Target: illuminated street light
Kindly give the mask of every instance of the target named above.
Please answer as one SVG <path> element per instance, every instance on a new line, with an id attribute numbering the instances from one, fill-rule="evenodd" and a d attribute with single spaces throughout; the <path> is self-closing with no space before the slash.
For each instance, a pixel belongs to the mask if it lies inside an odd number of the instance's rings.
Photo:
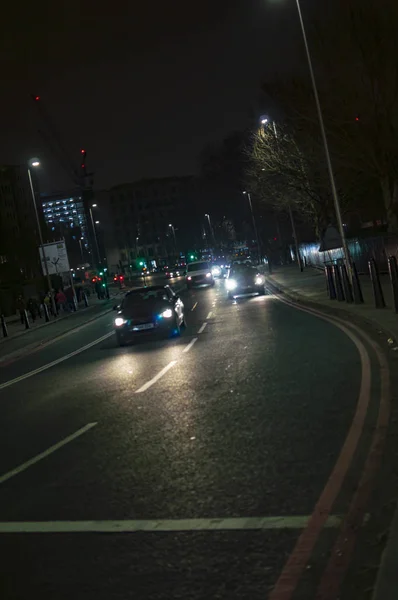
<path id="1" fill-rule="evenodd" d="M 251 196 L 250 192 L 245 191 L 244 190 L 242 194 L 247 195 L 252 218 L 253 228 L 256 239 L 258 255 L 258 260 L 260 264 L 261 256 L 260 245 L 259 240 L 256 223 L 252 205 Z"/>
<path id="2" fill-rule="evenodd" d="M 28 163 L 28 176 L 32 197 L 35 213 L 38 231 L 41 250 L 40 256 L 43 260 L 45 273 L 47 281 L 48 288 L 48 292 L 50 297 L 54 318 L 57 314 L 54 296 L 52 290 L 52 286 L 49 272 L 48 267 L 47 259 L 46 259 L 43 240 L 41 226 L 37 208 L 36 199 L 34 191 L 30 167 L 36 168 L 40 166 L 40 161 L 36 158 L 32 158 Z"/>
<path id="3" fill-rule="evenodd" d="M 268 121 L 268 119 L 266 118 L 262 118 L 261 120 L 261 124 L 263 124 L 263 125 L 267 123 Z"/>

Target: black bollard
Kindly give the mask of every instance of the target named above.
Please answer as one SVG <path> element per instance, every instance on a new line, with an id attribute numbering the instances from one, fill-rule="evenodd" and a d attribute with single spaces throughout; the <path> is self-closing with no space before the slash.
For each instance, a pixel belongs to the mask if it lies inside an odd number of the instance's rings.
<path id="1" fill-rule="evenodd" d="M 344 293 L 342 285 L 341 277 L 339 267 L 338 265 L 333 265 L 332 269 L 333 269 L 334 280 L 335 284 L 336 294 L 337 300 L 340 302 L 345 300 Z"/>
<path id="2" fill-rule="evenodd" d="M 361 286 L 358 274 L 355 263 L 353 263 L 352 266 L 352 283 L 354 300 L 355 304 L 363 304 L 364 302 Z"/>
<path id="3" fill-rule="evenodd" d="M 1 318 L 1 322 L 3 337 L 8 337 L 8 331 L 7 326 L 6 324 L 4 315 L 2 313 Z"/>
<path id="4" fill-rule="evenodd" d="M 325 268 L 325 273 L 327 285 L 327 289 L 330 301 L 331 300 L 335 300 L 336 298 L 336 291 L 334 283 L 333 276 L 332 266 L 330 265 L 326 265 Z"/>
<path id="5" fill-rule="evenodd" d="M 372 284 L 373 291 L 375 303 L 375 308 L 385 308 L 385 302 L 382 288 L 381 286 L 379 274 L 377 264 L 373 258 L 368 261 L 368 263 L 370 276 Z"/>
<path id="6" fill-rule="evenodd" d="M 352 303 L 353 301 L 353 295 L 350 281 L 349 280 L 346 265 L 341 263 L 340 267 L 340 271 L 345 298 L 347 303 Z"/>
<path id="7" fill-rule="evenodd" d="M 23 310 L 23 315 L 25 327 L 25 329 L 30 329 L 30 325 L 27 311 L 25 310 Z"/>
<path id="8" fill-rule="evenodd" d="M 87 308 L 89 305 L 87 296 L 84 290 L 82 293 L 82 294 L 84 302 L 85 307 Z"/>
<path id="9" fill-rule="evenodd" d="M 398 273 L 397 260 L 395 256 L 390 256 L 388 259 L 388 264 L 390 280 L 392 289 L 394 308 L 395 312 L 398 313 Z"/>
<path id="10" fill-rule="evenodd" d="M 49 317 L 49 312 L 48 307 L 46 303 L 43 303 L 43 308 L 45 320 L 45 322 L 49 322 L 50 318 Z"/>

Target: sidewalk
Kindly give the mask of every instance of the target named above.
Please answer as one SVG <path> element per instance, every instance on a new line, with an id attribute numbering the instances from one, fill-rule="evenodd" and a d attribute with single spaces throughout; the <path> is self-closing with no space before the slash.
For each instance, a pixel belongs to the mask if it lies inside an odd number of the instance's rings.
<path id="1" fill-rule="evenodd" d="M 308 266 L 302 273 L 295 264 L 275 268 L 271 275 L 267 275 L 267 280 L 293 299 L 320 304 L 328 308 L 338 309 L 357 316 L 371 324 L 379 330 L 382 329 L 391 338 L 398 341 L 398 315 L 394 313 L 393 305 L 392 292 L 388 275 L 381 275 L 380 277 L 386 304 L 386 309 L 376 309 L 374 303 L 373 292 L 370 280 L 366 275 L 360 276 L 361 285 L 364 299 L 364 305 L 349 304 L 345 302 L 332 301 L 328 298 L 325 275 L 323 271 Z"/>
<path id="2" fill-rule="evenodd" d="M 330 301 L 327 294 L 325 274 L 321 271 L 313 268 L 306 268 L 302 274 L 296 265 L 290 265 L 276 268 L 272 274 L 267 276 L 267 281 L 273 286 L 281 291 L 288 297 L 294 300 L 321 305 L 324 307 L 338 309 L 347 317 L 359 317 L 374 326 L 379 332 L 384 333 L 391 346 L 395 342 L 393 349 L 397 349 L 398 331 L 398 315 L 393 310 L 392 293 L 388 276 L 381 276 L 381 282 L 387 308 L 375 309 L 371 283 L 369 277 L 361 276 L 361 285 L 364 298 L 364 305 L 347 304 L 346 302 Z M 397 507 L 388 534 L 387 542 L 382 555 L 372 596 L 372 600 L 397 600 L 398 596 L 398 505 Z"/>
<path id="3" fill-rule="evenodd" d="M 44 317 L 41 319 L 37 318 L 35 322 L 31 322 L 31 328 L 27 330 L 17 321 L 15 316 L 10 318 L 11 323 L 7 324 L 9 336 L 6 338 L 0 337 L 0 363 L 16 358 L 51 340 L 56 338 L 89 322 L 96 319 L 112 310 L 115 301 L 124 295 L 128 290 L 125 289 L 121 290 L 115 290 L 111 292 L 111 296 L 109 300 L 98 300 L 97 297 L 91 297 L 89 307 L 80 306 L 76 312 L 66 313 L 62 314 L 55 319 L 51 317 L 48 323 L 45 322 Z"/>

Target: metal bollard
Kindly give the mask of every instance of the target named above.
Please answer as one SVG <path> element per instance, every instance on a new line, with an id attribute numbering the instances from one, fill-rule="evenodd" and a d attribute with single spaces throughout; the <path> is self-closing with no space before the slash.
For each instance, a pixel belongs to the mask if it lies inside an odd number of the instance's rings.
<path id="1" fill-rule="evenodd" d="M 340 302 L 345 300 L 344 294 L 339 267 L 338 265 L 333 265 L 332 269 L 333 269 L 334 280 L 335 284 L 336 294 L 337 300 Z"/>
<path id="2" fill-rule="evenodd" d="M 345 298 L 347 303 L 352 303 L 353 301 L 353 295 L 350 281 L 349 280 L 346 265 L 341 263 L 340 267 L 340 271 Z"/>
<path id="3" fill-rule="evenodd" d="M 84 306 L 87 308 L 89 305 L 87 296 L 85 292 L 82 293 L 82 294 L 84 302 Z"/>
<path id="4" fill-rule="evenodd" d="M 5 320 L 5 318 L 3 314 L 1 314 L 1 322 L 3 337 L 8 337 L 8 331 L 7 326 Z"/>
<path id="5" fill-rule="evenodd" d="M 49 317 L 49 312 L 48 307 L 46 303 L 43 303 L 43 308 L 45 320 L 45 322 L 49 322 L 50 318 Z"/>
<path id="6" fill-rule="evenodd" d="M 330 301 L 331 300 L 335 300 L 336 298 L 336 291 L 333 276 L 332 266 L 330 265 L 325 265 L 325 273 L 327 285 L 327 289 Z"/>
<path id="7" fill-rule="evenodd" d="M 395 256 L 390 256 L 388 259 L 388 266 L 390 279 L 392 290 L 394 307 L 395 313 L 398 313 L 398 271 L 397 260 Z"/>
<path id="8" fill-rule="evenodd" d="M 25 329 L 30 329 L 30 325 L 27 311 L 24 308 L 23 313 L 23 315 L 25 327 Z"/>
<path id="9" fill-rule="evenodd" d="M 354 301 L 355 304 L 363 304 L 364 302 L 361 286 L 358 274 L 355 263 L 353 263 L 352 266 L 352 282 Z"/>
<path id="10" fill-rule="evenodd" d="M 375 303 L 375 308 L 383 308 L 386 306 L 382 289 L 377 265 L 373 258 L 368 261 L 369 272 L 372 284 L 373 291 Z"/>

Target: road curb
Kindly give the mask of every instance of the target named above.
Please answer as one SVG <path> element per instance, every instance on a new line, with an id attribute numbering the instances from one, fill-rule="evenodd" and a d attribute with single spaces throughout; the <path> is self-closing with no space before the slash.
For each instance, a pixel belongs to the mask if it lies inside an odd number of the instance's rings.
<path id="1" fill-rule="evenodd" d="M 278 292 L 282 294 L 291 301 L 299 304 L 304 305 L 331 313 L 343 319 L 350 321 L 354 318 L 358 323 L 375 329 L 386 337 L 386 340 L 392 340 L 397 343 L 397 335 L 387 329 L 376 321 L 362 316 L 347 310 L 342 306 L 330 306 L 313 300 L 309 300 L 303 295 L 296 292 L 292 292 L 289 288 L 272 279 L 272 275 L 266 275 L 266 285 Z M 392 342 L 388 342 L 389 347 Z"/>
<path id="2" fill-rule="evenodd" d="M 389 530 L 386 545 L 383 551 L 378 569 L 372 600 L 397 600 L 398 594 L 398 569 L 397 565 L 398 555 L 398 502 L 397 504 Z M 332 312 L 352 321 L 353 314 L 343 308 L 327 307 L 323 304 L 308 300 L 299 294 L 293 293 L 286 287 L 273 280 L 271 276 L 267 276 L 267 284 L 271 290 L 279 292 L 289 300 L 296 303 L 323 309 Z M 394 338 L 393 334 L 379 325 L 377 322 L 366 319 L 356 314 L 357 319 L 364 324 L 369 325 L 373 328 L 376 326 L 387 338 Z"/>
<path id="3" fill-rule="evenodd" d="M 16 360 L 38 349 L 43 348 L 52 343 L 58 341 L 63 337 L 70 334 L 72 332 L 77 330 L 102 317 L 110 312 L 114 309 L 111 307 L 92 317 L 84 322 L 54 336 L 37 342 L 33 342 L 29 345 L 9 353 L 0 357 L 0 368 L 2 363 Z"/>

